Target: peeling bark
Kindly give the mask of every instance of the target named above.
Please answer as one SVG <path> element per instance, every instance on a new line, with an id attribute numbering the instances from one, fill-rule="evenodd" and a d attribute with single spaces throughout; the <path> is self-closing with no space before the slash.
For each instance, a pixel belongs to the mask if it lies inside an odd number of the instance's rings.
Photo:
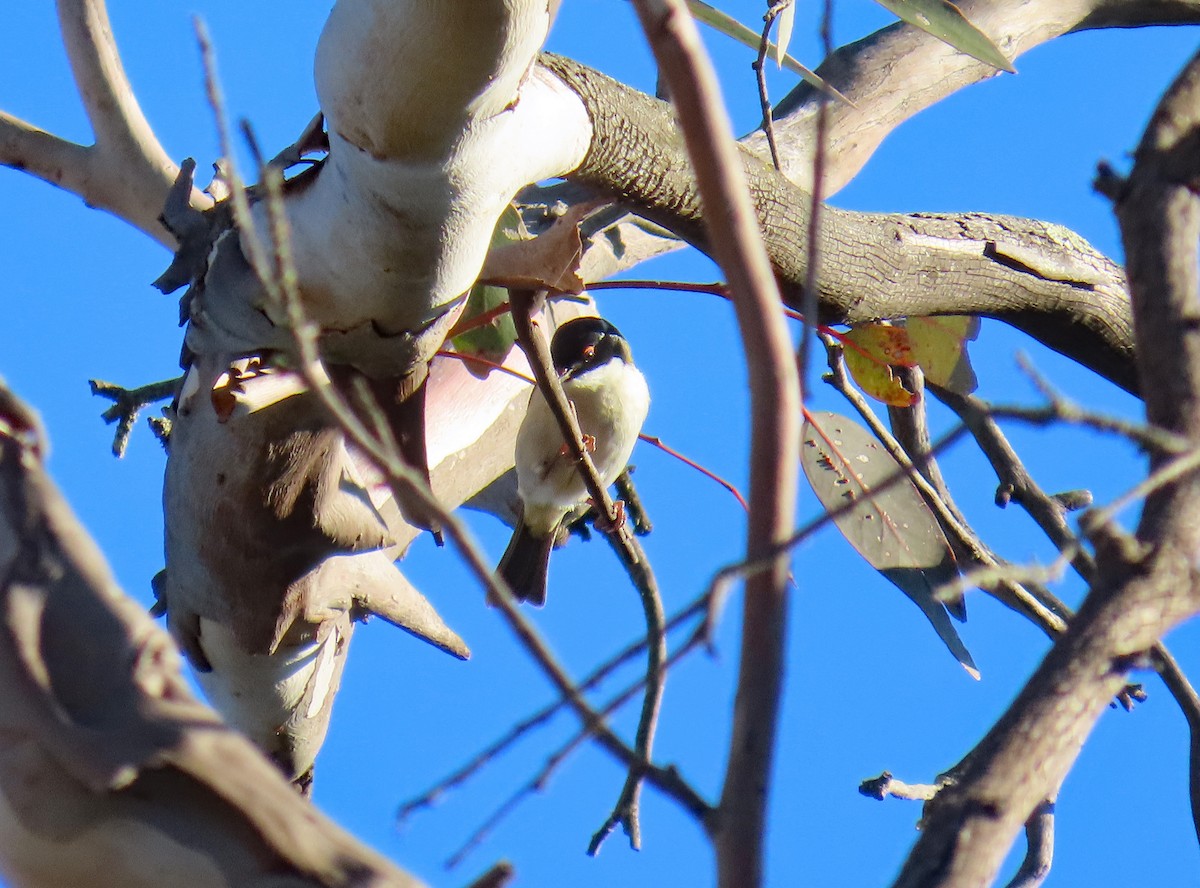
<path id="1" fill-rule="evenodd" d="M 0 872 L 15 888 L 83 885 L 157 888 L 167 884 L 203 888 L 266 883 L 283 886 L 416 886 L 420 883 L 350 838 L 306 803 L 255 748 L 192 696 L 181 674 L 178 653 L 165 632 L 117 587 L 102 556 L 44 473 L 40 455 L 44 447 L 30 413 L 0 384 L 0 698 Z"/>

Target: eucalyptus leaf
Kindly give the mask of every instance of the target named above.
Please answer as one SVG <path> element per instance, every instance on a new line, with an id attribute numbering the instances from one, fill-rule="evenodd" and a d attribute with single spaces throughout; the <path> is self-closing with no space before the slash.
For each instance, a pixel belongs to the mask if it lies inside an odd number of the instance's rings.
<path id="1" fill-rule="evenodd" d="M 495 359 L 502 358 L 517 340 L 516 330 L 510 314 L 506 312 L 488 323 L 465 332 L 453 338 L 452 342 L 457 352 Z M 478 317 L 507 302 L 509 297 L 508 288 L 486 284 L 475 284 L 470 291 L 462 317 L 466 319 Z M 510 204 L 503 212 L 495 227 L 490 244 L 493 248 L 517 241 L 526 240 L 531 237 L 516 207 Z"/>
<path id="2" fill-rule="evenodd" d="M 977 338 L 980 326 L 978 317 L 963 316 L 941 316 L 937 317 L 911 317 L 906 322 L 912 357 L 924 372 L 926 379 L 942 387 L 961 394 L 969 394 L 977 389 L 978 381 L 970 362 L 966 343 Z"/>
<path id="3" fill-rule="evenodd" d="M 685 0 L 688 8 L 694 18 L 723 34 L 747 46 L 757 52 L 761 42 L 761 34 L 757 33 L 722 11 L 713 7 L 702 0 Z M 791 56 L 779 50 L 774 42 L 768 41 L 767 49 L 784 67 L 826 94 L 850 105 L 854 104 L 836 89 Z"/>
<path id="4" fill-rule="evenodd" d="M 980 674 L 950 619 L 948 608 L 935 598 L 935 589 L 958 578 L 958 571 L 951 548 L 933 514 L 914 484 L 907 478 L 884 487 L 902 468 L 867 429 L 847 417 L 828 412 L 815 412 L 807 415 L 801 435 L 801 465 L 819 501 L 830 512 L 852 502 L 857 504 L 833 520 L 840 531 L 862 557 L 915 603 L 927 618 L 945 646 L 974 679 Z"/>
<path id="5" fill-rule="evenodd" d="M 793 30 L 795 17 L 795 1 L 782 8 L 777 17 L 777 38 L 772 57 L 781 68 L 789 46 Z"/>
<path id="6" fill-rule="evenodd" d="M 957 6 L 948 0 L 876 0 L 879 4 L 910 24 L 934 36 L 958 50 L 996 68 L 1011 73 L 1017 73 L 1011 63 L 991 39 L 970 22 Z"/>

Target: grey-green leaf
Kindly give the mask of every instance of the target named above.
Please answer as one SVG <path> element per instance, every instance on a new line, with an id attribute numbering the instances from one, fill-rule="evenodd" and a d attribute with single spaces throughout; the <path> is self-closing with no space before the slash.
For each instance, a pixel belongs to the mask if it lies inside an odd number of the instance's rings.
<path id="1" fill-rule="evenodd" d="M 1017 73 L 1009 60 L 990 38 L 969 21 L 957 6 L 949 0 L 875 0 L 881 5 L 905 21 L 945 42 L 956 49 L 998 69 L 1011 73 Z"/>
<path id="2" fill-rule="evenodd" d="M 866 428 L 845 417 L 831 412 L 816 412 L 803 425 L 801 440 L 801 465 L 820 503 L 831 512 L 852 503 L 856 505 L 834 518 L 836 526 L 857 551 L 922 610 L 944 644 L 972 677 L 979 678 L 979 672 L 950 619 L 946 606 L 934 597 L 935 589 L 957 578 L 958 572 L 952 551 L 934 515 L 913 483 L 906 478 L 885 486 L 902 468 Z"/>
<path id="3" fill-rule="evenodd" d="M 685 0 L 688 8 L 694 18 L 723 34 L 747 46 L 757 53 L 761 40 L 761 34 L 756 33 L 724 12 L 711 6 L 703 0 Z M 775 43 L 768 40 L 767 49 L 783 66 L 831 97 L 853 106 L 851 101 L 811 70 L 800 63 L 791 55 L 784 53 L 780 56 Z"/>

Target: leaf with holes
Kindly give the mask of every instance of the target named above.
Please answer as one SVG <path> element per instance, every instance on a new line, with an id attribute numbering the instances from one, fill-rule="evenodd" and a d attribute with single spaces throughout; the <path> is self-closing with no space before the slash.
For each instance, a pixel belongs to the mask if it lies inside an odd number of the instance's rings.
<path id="1" fill-rule="evenodd" d="M 978 336 L 980 323 L 977 317 L 964 316 L 910 317 L 906 323 L 911 354 L 927 379 L 935 384 L 960 394 L 969 394 L 978 387 L 978 381 L 969 361 L 966 343 Z"/>
<path id="2" fill-rule="evenodd" d="M 915 486 L 908 478 L 886 483 L 903 470 L 868 430 L 846 417 L 828 412 L 807 413 L 801 436 L 801 464 L 818 499 L 829 512 L 852 506 L 833 519 L 837 527 L 856 550 L 921 609 L 946 647 L 972 677 L 979 679 L 979 672 L 950 619 L 946 606 L 935 598 L 935 589 L 958 578 L 958 572 L 952 551 L 933 514 Z"/>

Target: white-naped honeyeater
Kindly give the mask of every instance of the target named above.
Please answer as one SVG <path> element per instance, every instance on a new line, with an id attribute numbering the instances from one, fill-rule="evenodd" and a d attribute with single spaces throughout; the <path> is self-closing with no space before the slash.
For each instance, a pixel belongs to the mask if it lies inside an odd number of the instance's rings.
<path id="1" fill-rule="evenodd" d="M 643 375 L 633 364 L 629 344 L 614 325 L 599 317 L 579 317 L 565 323 L 556 330 L 551 343 L 551 357 L 566 396 L 572 404 L 592 460 L 604 485 L 610 485 L 626 467 L 649 408 L 649 391 Z M 535 389 L 516 439 L 515 464 L 522 512 L 508 546 L 495 572 L 507 582 L 517 599 L 539 606 L 545 604 L 549 558 L 563 527 L 564 519 L 589 498 L 577 464 L 543 395 Z"/>

